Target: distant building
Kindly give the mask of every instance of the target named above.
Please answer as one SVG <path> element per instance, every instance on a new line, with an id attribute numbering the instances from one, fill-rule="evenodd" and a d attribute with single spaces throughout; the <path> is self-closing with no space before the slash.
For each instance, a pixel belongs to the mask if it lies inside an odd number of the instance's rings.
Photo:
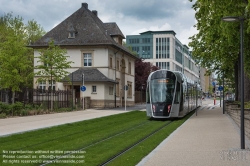
<path id="1" fill-rule="evenodd" d="M 200 68 L 196 64 L 192 57 L 191 51 L 189 51 L 189 47 L 183 44 L 175 37 L 176 33 L 172 30 L 168 31 L 148 31 L 144 32 L 139 35 L 126 35 L 126 44 L 132 47 L 132 50 L 138 53 L 141 58 L 145 59 L 145 62 L 149 62 L 161 69 L 166 69 L 175 71 L 179 71 L 183 73 L 190 79 L 197 82 L 201 81 L 202 88 L 204 88 L 205 90 L 204 79 L 200 79 L 200 76 L 203 77 L 200 73 Z"/>
<path id="2" fill-rule="evenodd" d="M 86 86 L 86 90 L 84 93 L 84 97 L 90 97 L 90 107 L 111 107 L 124 105 L 125 95 L 123 87 L 126 85 L 128 86 L 127 96 L 126 100 L 128 105 L 134 105 L 135 69 L 135 61 L 137 58 L 126 48 L 122 46 L 122 41 L 125 37 L 124 36 L 115 22 L 107 23 L 103 23 L 98 17 L 97 11 L 94 10 L 90 11 L 87 3 L 83 3 L 80 9 L 79 9 L 34 43 L 29 46 L 34 48 L 34 56 L 36 57 L 40 56 L 37 49 L 46 48 L 48 47 L 48 43 L 51 39 L 54 40 L 55 44 L 67 50 L 68 60 L 73 61 L 70 69 L 68 69 L 70 81 L 73 81 L 73 86 L 75 93 L 75 101 L 78 102 L 82 100 L 83 92 L 80 91 L 80 86 L 82 86 L 82 74 L 84 74 L 84 85 Z M 58 82 L 51 80 L 53 83 L 53 89 L 67 90 L 71 90 L 72 86 L 70 82 L 66 81 Z M 37 78 L 36 76 L 34 79 L 34 88 L 48 89 L 50 85 L 49 82 L 36 82 Z M 38 62 L 35 59 L 34 66 L 38 66 Z"/>

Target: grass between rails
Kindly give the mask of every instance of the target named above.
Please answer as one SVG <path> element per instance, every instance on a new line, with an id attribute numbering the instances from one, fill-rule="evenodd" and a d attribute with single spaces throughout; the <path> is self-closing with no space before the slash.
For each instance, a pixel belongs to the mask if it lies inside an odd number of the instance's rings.
<path id="1" fill-rule="evenodd" d="M 11 155 L 3 151 L 8 152 L 20 150 L 33 151 L 53 151 L 57 150 L 64 151 L 77 150 L 106 138 L 115 134 L 123 131 L 128 129 L 132 127 L 146 122 L 145 113 L 137 111 L 132 112 L 100 118 L 69 124 L 59 126 L 40 130 L 0 138 L 0 163 L 3 164 L 3 156 L 5 155 L 4 159 L 10 159 L 6 157 Z M 37 164 L 23 164 L 26 165 L 39 165 Z M 17 154 L 13 156 L 17 159 L 17 155 Z M 6 163 L 5 165 L 10 165 L 10 163 Z M 39 159 L 39 156 L 35 156 L 35 157 Z M 28 155 L 27 153 L 22 155 Z M 19 162 L 17 165 L 21 165 Z M 38 153 L 38 155 L 42 153 Z"/>
<path id="2" fill-rule="evenodd" d="M 45 151 L 33 155 L 25 154 L 28 158 L 17 158 L 19 154 L 15 154 L 14 157 L 19 163 L 13 165 L 40 165 L 41 161 L 49 159 L 48 155 L 54 156 L 58 155 L 62 155 L 63 152 L 68 151 L 78 150 L 88 146 L 88 148 L 83 149 L 84 154 L 78 154 L 85 157 L 78 159 L 85 162 L 77 165 L 98 165 L 123 149 L 136 142 L 144 136 L 156 129 L 165 124 L 167 122 L 161 121 L 149 121 L 145 115 L 145 112 L 135 111 L 132 112 L 100 118 L 54 127 L 16 135 L 0 138 L 0 148 L 1 158 L 0 163 L 4 165 L 12 165 L 11 163 L 4 163 L 3 160 L 12 160 L 2 156 L 9 156 L 3 151 L 7 152 L 19 150 L 35 152 L 36 151 Z M 22 160 L 33 161 L 38 160 L 38 163 L 22 164 L 19 162 Z M 121 132 L 123 132 L 115 137 L 99 143 L 97 144 L 93 144 Z M 58 161 L 66 161 L 77 160 L 77 158 L 63 158 Z M 51 152 L 57 151 L 57 154 L 47 154 Z M 73 161 L 65 165 L 74 165 Z M 155 147 L 161 142 L 154 142 Z M 38 158 L 42 155 L 47 155 L 43 158 Z M 51 165 L 62 165 L 62 163 L 58 164 L 48 164 Z M 136 129 L 132 127 L 137 126 Z M 145 152 L 151 150 L 144 150 Z M 121 163 L 124 161 L 117 161 Z M 167 137 L 165 136 L 162 140 Z"/>
<path id="3" fill-rule="evenodd" d="M 130 150 L 115 160 L 114 160 L 107 165 L 110 166 L 118 166 L 116 165 L 123 166 L 133 166 L 137 164 L 154 149 L 165 139 L 174 131 L 180 126 L 189 118 L 193 115 L 195 111 L 192 111 L 185 117 L 179 120 L 177 120 L 172 123 L 144 141 L 134 148 Z"/>

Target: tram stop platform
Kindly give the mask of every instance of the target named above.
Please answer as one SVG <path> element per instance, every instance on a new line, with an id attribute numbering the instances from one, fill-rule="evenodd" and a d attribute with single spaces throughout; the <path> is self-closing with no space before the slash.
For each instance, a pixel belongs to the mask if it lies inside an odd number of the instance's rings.
<path id="1" fill-rule="evenodd" d="M 245 149 L 241 149 L 240 129 L 235 123 L 227 114 L 223 114 L 223 104 L 220 108 L 220 101 L 217 100 L 214 106 L 214 100 L 210 99 L 203 100 L 203 105 L 197 111 L 197 116 L 195 114 L 176 130 L 154 150 L 139 163 L 138 162 L 137 166 L 208 166 L 250 166 L 250 149 L 249 140 L 245 138 Z"/>

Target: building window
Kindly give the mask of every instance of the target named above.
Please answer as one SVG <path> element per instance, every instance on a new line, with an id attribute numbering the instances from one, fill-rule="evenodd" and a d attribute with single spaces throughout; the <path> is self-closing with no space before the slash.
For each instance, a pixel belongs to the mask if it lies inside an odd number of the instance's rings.
<path id="1" fill-rule="evenodd" d="M 167 62 L 167 68 L 165 69 L 170 70 L 170 64 L 171 63 Z"/>
<path id="2" fill-rule="evenodd" d="M 181 64 L 182 64 L 182 54 L 177 48 L 175 51 L 175 60 Z"/>
<path id="3" fill-rule="evenodd" d="M 175 71 L 176 70 L 177 71 L 181 71 L 182 73 L 182 67 L 181 67 L 177 65 L 175 65 L 176 67 Z"/>
<path id="4" fill-rule="evenodd" d="M 129 39 L 129 43 L 133 44 L 134 43 L 139 43 L 139 39 Z"/>
<path id="5" fill-rule="evenodd" d="M 90 53 L 83 53 L 84 59 L 84 66 L 92 66 L 92 54 Z"/>
<path id="6" fill-rule="evenodd" d="M 52 80 L 52 90 L 55 91 L 55 80 Z M 51 90 L 51 80 L 49 80 L 49 90 Z"/>
<path id="7" fill-rule="evenodd" d="M 120 66 L 119 61 L 118 59 L 116 65 L 116 70 L 119 71 L 120 70 Z"/>
<path id="8" fill-rule="evenodd" d="M 132 97 L 132 82 L 127 82 L 128 88 L 127 93 L 127 97 Z"/>
<path id="9" fill-rule="evenodd" d="M 113 86 L 110 86 L 109 89 L 109 95 L 113 95 Z"/>
<path id="10" fill-rule="evenodd" d="M 150 38 L 142 38 L 142 43 L 150 43 Z"/>
<path id="11" fill-rule="evenodd" d="M 145 59 L 150 58 L 150 46 L 142 46 L 142 58 Z"/>
<path id="12" fill-rule="evenodd" d="M 48 62 L 52 61 L 46 56 L 44 56 L 44 58 L 43 62 L 44 66 L 48 67 L 52 65 Z"/>
<path id="13" fill-rule="evenodd" d="M 117 84 L 116 85 L 116 96 L 120 96 L 120 79 L 116 79 Z"/>
<path id="14" fill-rule="evenodd" d="M 39 89 L 40 93 L 44 93 L 46 89 L 46 81 L 40 81 L 39 84 Z"/>
<path id="15" fill-rule="evenodd" d="M 132 47 L 132 51 L 134 51 L 138 53 L 139 51 L 139 47 L 135 46 L 137 47 Z"/>
<path id="16" fill-rule="evenodd" d="M 109 67 L 112 68 L 112 57 L 110 57 Z"/>
<path id="17" fill-rule="evenodd" d="M 131 74 L 131 62 L 129 62 L 128 66 L 129 64 L 128 69 L 128 74 Z"/>
<path id="18" fill-rule="evenodd" d="M 92 93 L 97 93 L 97 89 L 96 86 L 92 86 Z"/>
<path id="19" fill-rule="evenodd" d="M 75 32 L 69 32 L 68 38 L 75 38 Z"/>
<path id="20" fill-rule="evenodd" d="M 165 69 L 169 70 L 169 62 L 156 62 L 156 66 L 160 68 L 161 69 Z"/>

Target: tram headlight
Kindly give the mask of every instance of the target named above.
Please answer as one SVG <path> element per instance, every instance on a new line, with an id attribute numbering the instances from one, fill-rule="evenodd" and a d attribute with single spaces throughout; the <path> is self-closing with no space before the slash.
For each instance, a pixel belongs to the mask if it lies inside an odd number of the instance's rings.
<path id="1" fill-rule="evenodd" d="M 153 112 L 155 112 L 155 105 L 152 105 Z"/>

